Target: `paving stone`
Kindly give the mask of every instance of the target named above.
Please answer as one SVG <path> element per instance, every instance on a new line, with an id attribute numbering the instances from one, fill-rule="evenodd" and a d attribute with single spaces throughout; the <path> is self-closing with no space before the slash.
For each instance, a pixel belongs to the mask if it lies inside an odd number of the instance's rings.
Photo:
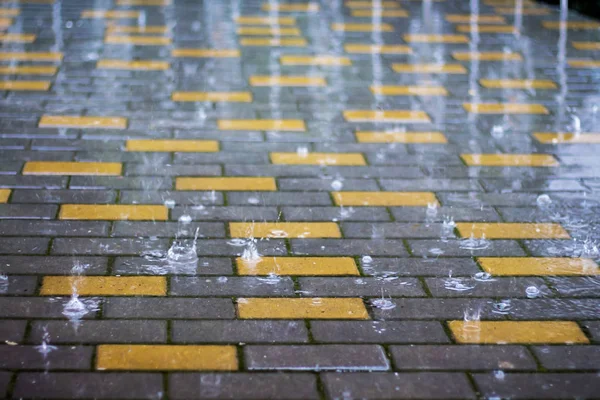
<path id="1" fill-rule="evenodd" d="M 359 223 L 347 222 L 340 225 L 345 237 L 350 238 L 363 238 L 367 237 L 378 238 L 439 238 L 442 231 L 442 224 L 392 223 Z M 449 236 L 451 238 L 455 237 L 452 231 Z"/>
<path id="2" fill-rule="evenodd" d="M 0 395 L 5 396 L 7 395 L 8 390 L 10 382 L 12 378 L 12 373 L 8 372 L 0 372 Z"/>
<path id="3" fill-rule="evenodd" d="M 0 294 L 7 295 L 34 295 L 36 291 L 38 283 L 37 277 L 31 276 L 19 276 L 11 275 L 6 277 L 4 281 L 0 286 Z"/>
<path id="4" fill-rule="evenodd" d="M 307 209 L 299 207 L 282 207 L 283 215 L 286 221 L 336 221 L 340 220 L 359 221 L 390 221 L 390 216 L 386 209 L 381 207 L 364 207 L 359 208 L 347 207 L 316 207 Z"/>
<path id="5" fill-rule="evenodd" d="M 293 255 L 305 255 L 342 256 L 354 255 L 409 256 L 401 240 L 375 239 L 371 240 L 357 239 L 290 239 Z"/>
<path id="6" fill-rule="evenodd" d="M 0 175 L 0 187 L 4 188 L 27 189 L 62 189 L 66 188 L 67 179 L 66 177 L 26 176 L 20 176 Z"/>
<path id="7" fill-rule="evenodd" d="M 36 205 L 14 204 L 0 204 L 0 219 L 52 219 L 55 217 L 57 210 L 57 206 L 47 205 Z"/>
<path id="8" fill-rule="evenodd" d="M 331 398 L 342 398 L 345 393 L 357 398 L 397 399 L 402 398 L 408 399 L 417 397 L 425 399 L 468 399 L 476 397 L 465 375 L 460 373 L 436 372 L 420 372 L 416 373 L 322 373 L 322 378 L 326 393 Z"/>
<path id="9" fill-rule="evenodd" d="M 279 189 L 285 191 L 327 191 L 340 190 L 373 191 L 377 191 L 378 187 L 375 181 L 371 179 L 321 179 L 299 178 L 279 178 L 278 183 Z M 342 186 L 338 188 L 339 182 L 341 182 Z"/>
<path id="10" fill-rule="evenodd" d="M 600 346 L 540 346 L 538 347 L 533 347 L 533 352 L 540 361 L 543 367 L 549 370 L 592 370 L 596 369 L 600 358 Z"/>
<path id="11" fill-rule="evenodd" d="M 27 321 L 23 320 L 10 320 L 4 319 L 0 325 L 0 341 L 5 342 L 9 341 L 18 343 L 22 341 L 24 337 Z"/>
<path id="12" fill-rule="evenodd" d="M 582 322 L 582 327 L 588 332 L 594 342 L 600 342 L 600 322 L 596 321 L 586 321 Z"/>
<path id="13" fill-rule="evenodd" d="M 233 344 L 240 343 L 308 343 L 308 334 L 305 324 L 301 321 L 273 321 L 251 320 L 210 320 L 208 321 L 174 321 L 172 325 L 172 340 L 177 343 L 229 343 Z"/>
<path id="14" fill-rule="evenodd" d="M 373 309 L 375 319 L 387 320 L 404 319 L 440 319 L 444 320 L 455 319 L 463 319 L 465 315 L 479 314 L 482 319 L 503 319 L 505 315 L 494 312 L 493 304 L 496 302 L 490 299 L 481 299 L 427 298 L 393 298 L 392 300 L 396 307 L 388 310 L 377 309 Z M 513 306 L 516 301 L 512 301 Z"/>
<path id="15" fill-rule="evenodd" d="M 0 317 L 5 318 L 55 318 L 64 319 L 63 313 L 65 304 L 70 300 L 66 298 L 28 297 L 18 297 L 0 297 Z M 90 310 L 82 318 L 93 318 L 97 315 L 96 311 Z"/>
<path id="16" fill-rule="evenodd" d="M 49 239 L 45 238 L 31 238 L 9 237 L 2 237 L 0 240 L 0 254 L 46 254 L 48 247 Z"/>
<path id="17" fill-rule="evenodd" d="M 199 258 L 197 261 L 188 263 L 174 263 L 168 260 L 165 252 L 160 252 L 156 253 L 150 253 L 145 257 L 138 258 L 130 257 L 117 257 L 113 266 L 113 273 L 121 275 L 166 275 L 170 274 L 185 275 L 230 275 L 233 273 L 232 262 L 230 258 Z"/>
<path id="18" fill-rule="evenodd" d="M 384 190 L 389 191 L 480 191 L 481 187 L 476 180 L 456 179 L 451 180 L 437 179 L 427 179 L 411 180 L 407 179 L 403 180 L 397 179 L 381 179 L 380 182 Z"/>
<path id="19" fill-rule="evenodd" d="M 97 204 L 110 203 L 114 201 L 116 197 L 116 192 L 109 190 L 96 191 L 96 190 L 36 190 L 26 190 L 16 189 L 12 195 L 12 203 L 44 203 L 71 204 L 88 203 Z"/>
<path id="20" fill-rule="evenodd" d="M 150 177 L 145 177 L 141 178 L 137 177 L 109 177 L 87 176 L 75 176 L 70 179 L 69 188 L 74 189 L 131 189 L 150 190 L 171 189 L 174 187 L 172 178 Z"/>
<path id="21" fill-rule="evenodd" d="M 264 278 L 254 277 L 175 277 L 170 279 L 170 295 L 175 296 L 237 296 L 241 297 L 252 296 L 274 296 L 289 295 L 293 293 L 293 281 L 288 277 L 282 277 L 276 283 Z"/>
<path id="22" fill-rule="evenodd" d="M 412 344 L 419 343 L 448 343 L 449 340 L 442 326 L 439 322 L 429 321 L 310 321 L 310 328 L 313 338 L 316 342 L 331 343 L 408 343 Z"/>
<path id="23" fill-rule="evenodd" d="M 118 221 L 113 224 L 112 236 L 123 237 L 177 237 L 181 238 L 186 237 L 193 238 L 197 230 L 199 238 L 206 237 L 225 237 L 225 231 L 224 224 L 220 222 L 210 223 L 192 223 L 184 225 L 180 223 L 170 222 L 158 222 Z M 0 221 L 0 229 L 2 228 Z"/>
<path id="24" fill-rule="evenodd" d="M 303 399 L 318 399 L 319 395 L 315 376 L 307 373 L 237 373 L 233 374 L 211 373 L 204 374 L 190 373 L 174 373 L 169 375 L 169 397 L 175 399 L 200 399 L 211 398 L 232 399 L 242 397 L 246 399 L 254 399 L 277 398 L 284 400 Z"/>
<path id="25" fill-rule="evenodd" d="M 196 205 L 205 204 L 218 205 L 223 204 L 223 194 L 219 192 L 203 192 L 187 191 L 183 192 L 171 191 L 150 191 L 146 190 L 140 191 L 121 190 L 120 195 L 119 202 L 126 204 L 163 204 L 168 200 L 172 200 L 179 205 Z"/>
<path id="26" fill-rule="evenodd" d="M 513 373 L 505 375 L 503 379 L 498 379 L 492 374 L 474 374 L 474 379 L 483 396 L 489 397 L 498 396 L 498 397 L 525 398 L 552 398 L 575 397 L 586 398 L 595 396 L 597 392 L 598 382 L 600 379 L 597 374 L 590 373 L 572 374 L 563 373 L 559 374 L 546 373 L 530 374 L 524 374 Z"/>
<path id="27" fill-rule="evenodd" d="M 165 343 L 167 339 L 167 321 L 141 320 L 87 320 L 80 322 L 75 328 L 72 322 L 60 321 L 33 321 L 28 340 L 29 343 L 41 343 L 47 332 L 51 343 L 81 343 L 85 344 L 96 343 Z"/>
<path id="28" fill-rule="evenodd" d="M 120 373 L 74 372 L 52 373 L 33 372 L 18 374 L 14 390 L 14 396 L 21 398 L 42 398 L 53 399 L 76 398 L 113 398 L 117 397 L 129 399 L 136 399 L 143 398 L 147 399 L 156 398 L 158 393 L 162 393 L 164 389 L 161 374 L 153 373 Z"/>
<path id="29" fill-rule="evenodd" d="M 491 240 L 487 241 L 488 247 L 478 249 L 462 248 L 460 240 L 450 240 L 446 241 L 436 240 L 407 240 L 412 253 L 417 256 L 428 257 L 434 257 L 438 256 L 445 257 L 487 256 L 492 257 L 507 256 L 505 257 L 525 256 L 526 254 L 516 241 L 512 240 Z"/>
<path id="30" fill-rule="evenodd" d="M 455 221 L 480 221 L 485 222 L 500 221 L 500 217 L 493 208 L 487 208 L 477 207 L 476 209 L 470 208 L 462 208 L 450 206 L 451 207 L 441 207 L 435 208 L 436 212 L 428 214 L 427 208 L 420 209 L 413 207 L 391 207 L 390 209 L 393 216 L 396 221 L 409 222 L 421 222 L 425 221 L 438 222 L 442 222 L 446 219 L 451 218 Z"/>
<path id="31" fill-rule="evenodd" d="M 357 371 L 364 370 L 375 371 L 388 370 L 390 366 L 382 347 L 375 345 L 304 345 L 300 346 L 250 345 L 243 348 L 248 370 L 340 370 L 338 369 Z"/>
<path id="32" fill-rule="evenodd" d="M 300 194 L 290 192 L 229 192 L 227 195 L 228 204 L 235 205 L 259 205 L 263 206 L 276 205 L 293 205 L 316 206 L 328 206 L 332 204 L 331 198 L 328 193 L 308 192 Z"/>
<path id="33" fill-rule="evenodd" d="M 108 318 L 136 318 L 157 319 L 233 319 L 235 316 L 234 308 L 231 299 L 201 298 L 126 298 L 111 298 L 106 300 L 104 306 L 103 315 Z"/>
<path id="34" fill-rule="evenodd" d="M 168 241 L 165 239 L 156 239 L 152 240 L 146 239 L 124 239 L 86 238 L 58 238 L 53 241 L 51 252 L 53 254 L 70 254 L 74 255 L 79 254 L 106 255 L 136 255 L 143 252 L 154 251 L 166 251 L 168 246 Z"/>
<path id="35" fill-rule="evenodd" d="M 397 276 L 441 276 L 446 277 L 451 276 L 471 276 L 481 271 L 471 258 L 439 258 L 435 257 L 429 258 L 379 258 L 375 257 L 367 258 L 362 257 L 361 260 L 361 266 L 365 275 L 370 275 L 383 278 L 393 278 Z"/>
<path id="36" fill-rule="evenodd" d="M 107 272 L 108 259 L 100 257 L 88 257 L 56 256 L 47 257 L 41 256 L 0 256 L 0 264 L 2 267 L 2 271 L 11 274 L 35 274 L 58 275 L 66 275 L 71 274 L 74 266 L 78 265 L 83 267 L 81 273 L 92 275 L 103 275 Z"/>
<path id="37" fill-rule="evenodd" d="M 0 223 L 0 234 L 4 235 L 35 236 L 108 236 L 109 223 L 105 222 L 71 221 L 32 221 L 10 220 L 2 220 Z"/>
<path id="38" fill-rule="evenodd" d="M 435 297 L 508 297 L 512 298 L 527 297 L 526 288 L 533 286 L 539 290 L 539 296 L 544 297 L 554 296 L 551 291 L 542 278 L 537 278 L 493 277 L 482 282 L 477 277 L 461 278 L 447 278 L 426 278 L 425 282 L 431 294 Z"/>
<path id="39" fill-rule="evenodd" d="M 57 346 L 45 355 L 35 346 L 28 346 L 21 345 L 17 346 L 0 346 L 0 367 L 6 369 L 18 369 L 22 370 L 47 368 L 53 370 L 85 370 L 89 369 L 92 363 L 92 356 L 93 348 L 90 346 Z"/>
<path id="40" fill-rule="evenodd" d="M 408 346 L 389 346 L 396 370 L 509 370 L 513 369 L 522 370 L 537 370 L 537 364 L 524 346 L 502 346 L 442 345 L 424 345 Z"/>
<path id="41" fill-rule="evenodd" d="M 313 278 L 307 277 L 300 277 L 298 280 L 300 287 L 300 293 L 304 296 L 312 297 L 327 296 L 345 297 L 366 296 L 424 296 L 425 294 L 418 279 L 407 278 L 392 280 L 383 280 L 375 278 L 365 278 L 359 277 L 355 278 L 337 277 L 317 277 Z"/>
<path id="42" fill-rule="evenodd" d="M 264 220 L 277 220 L 279 213 L 275 207 L 263 207 L 227 206 L 223 207 L 215 206 L 203 206 L 184 207 L 175 207 L 171 212 L 171 219 L 177 220 L 183 215 L 187 215 L 191 216 L 193 220 L 207 220 L 230 221 L 255 220 L 255 221 Z"/>

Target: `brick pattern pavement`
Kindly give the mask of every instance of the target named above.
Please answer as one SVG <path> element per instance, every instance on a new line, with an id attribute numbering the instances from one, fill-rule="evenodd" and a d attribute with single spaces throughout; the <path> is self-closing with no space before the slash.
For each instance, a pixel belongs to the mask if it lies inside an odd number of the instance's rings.
<path id="1" fill-rule="evenodd" d="M 289 399 L 508 398 L 597 398 L 600 391 L 600 268 L 600 159 L 600 23 L 525 0 L 339 0 L 335 1 L 207 0 L 6 0 L 0 6 L 0 398 L 192 399 L 197 398 Z M 175 245 L 191 246 L 195 237 L 197 260 L 173 263 Z M 247 259 L 254 246 L 261 260 Z"/>

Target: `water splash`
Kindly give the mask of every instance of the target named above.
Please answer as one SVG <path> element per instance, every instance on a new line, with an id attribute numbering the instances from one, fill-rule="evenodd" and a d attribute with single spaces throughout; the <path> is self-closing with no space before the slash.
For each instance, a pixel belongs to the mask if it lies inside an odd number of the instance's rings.
<path id="1" fill-rule="evenodd" d="M 453 237 L 453 232 L 456 226 L 456 224 L 454 221 L 452 216 L 446 216 L 443 220 L 441 229 L 440 238 L 442 242 L 447 242 L 449 237 Z"/>
<path id="2" fill-rule="evenodd" d="M 537 298 L 540 294 L 540 290 L 535 286 L 528 286 L 525 291 L 527 298 L 534 299 L 532 298 Z"/>
<path id="3" fill-rule="evenodd" d="M 43 331 L 42 342 L 40 345 L 34 347 L 42 356 L 45 361 L 47 360 L 48 354 L 55 350 L 57 350 L 57 346 L 50 345 L 50 336 L 48 330 L 47 332 L 47 327 L 43 327 Z M 46 363 L 46 371 L 48 368 L 48 363 Z"/>
<path id="4" fill-rule="evenodd" d="M 508 315 L 512 308 L 511 300 L 509 299 L 505 299 L 500 301 L 493 304 L 492 308 L 492 312 L 493 312 L 497 314 Z"/>
<path id="5" fill-rule="evenodd" d="M 257 263 L 261 261 L 262 257 L 259 253 L 256 245 L 257 241 L 256 239 L 252 237 L 246 240 L 246 246 L 242 253 L 241 258 L 243 260 L 247 263 Z"/>
<path id="6" fill-rule="evenodd" d="M 492 275 L 486 272 L 477 272 L 473 277 L 474 280 L 480 282 L 492 282 L 496 280 L 492 278 Z"/>
<path id="7" fill-rule="evenodd" d="M 383 288 L 381 288 L 381 298 L 373 299 L 371 301 L 371 305 L 376 308 L 379 309 L 384 310 L 388 310 L 392 309 L 396 307 L 396 303 L 395 303 L 391 300 L 391 296 L 390 298 L 385 298 L 383 290 Z"/>
<path id="8" fill-rule="evenodd" d="M 537 197 L 536 202 L 537 206 L 541 208 L 547 208 L 552 202 L 551 198 L 546 194 L 542 194 Z"/>
<path id="9" fill-rule="evenodd" d="M 461 249 L 470 250 L 482 250 L 490 247 L 491 243 L 488 239 L 487 241 L 484 234 L 480 239 L 474 237 L 473 233 L 470 234 L 472 235 L 468 238 L 461 239 L 459 246 Z"/>
<path id="10" fill-rule="evenodd" d="M 444 288 L 448 290 L 463 292 L 464 291 L 472 290 L 475 286 L 468 283 L 465 279 L 457 278 L 449 278 L 444 281 Z"/>
<path id="11" fill-rule="evenodd" d="M 0 294 L 7 293 L 9 288 L 8 275 L 4 274 L 0 274 Z"/>

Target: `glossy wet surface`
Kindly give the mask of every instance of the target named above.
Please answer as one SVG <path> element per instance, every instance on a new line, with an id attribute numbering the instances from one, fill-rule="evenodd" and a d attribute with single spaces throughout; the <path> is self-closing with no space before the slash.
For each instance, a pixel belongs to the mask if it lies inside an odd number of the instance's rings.
<path id="1" fill-rule="evenodd" d="M 323 1 L 319 2 L 148 0 L 83 1 L 23 0 L 0 3 L 0 149 L 0 398 L 288 399 L 435 398 L 596 398 L 600 392 L 600 250 L 600 22 L 524 0 Z"/>

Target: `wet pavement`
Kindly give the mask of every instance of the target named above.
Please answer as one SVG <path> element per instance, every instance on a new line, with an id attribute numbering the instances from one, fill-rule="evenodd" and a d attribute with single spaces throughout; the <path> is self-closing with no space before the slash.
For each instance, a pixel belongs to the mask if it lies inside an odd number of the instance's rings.
<path id="1" fill-rule="evenodd" d="M 0 4 L 0 319 L 0 398 L 186 399 L 199 398 L 285 399 L 512 398 L 599 398 L 600 389 L 600 46 L 600 22 L 526 0 L 342 0 L 317 2 L 152 0 L 7 0 Z"/>

